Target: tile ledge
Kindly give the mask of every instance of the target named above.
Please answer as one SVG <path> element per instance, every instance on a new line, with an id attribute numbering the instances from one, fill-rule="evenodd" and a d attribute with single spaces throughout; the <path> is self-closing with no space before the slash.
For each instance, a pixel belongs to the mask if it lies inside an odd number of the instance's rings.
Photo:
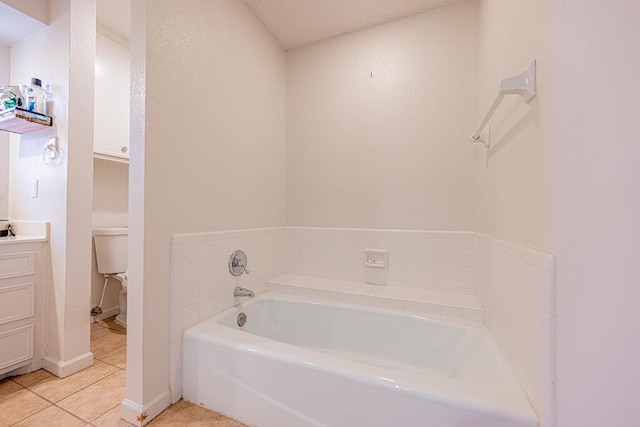
<path id="1" fill-rule="evenodd" d="M 436 305 L 441 307 L 472 310 L 484 312 L 484 309 L 475 295 L 439 291 L 395 286 L 373 285 L 360 282 L 347 281 L 302 275 L 285 274 L 266 281 L 270 291 L 279 292 L 277 286 L 284 286 L 347 294 L 357 297 L 368 297 L 379 298 L 404 302 Z"/>

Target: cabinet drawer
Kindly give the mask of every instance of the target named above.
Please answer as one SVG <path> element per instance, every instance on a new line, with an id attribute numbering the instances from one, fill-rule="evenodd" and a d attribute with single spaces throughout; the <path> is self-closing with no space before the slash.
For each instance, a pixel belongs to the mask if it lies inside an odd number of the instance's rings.
<path id="1" fill-rule="evenodd" d="M 35 255 L 33 251 L 28 252 L 12 253 L 0 255 L 0 279 L 11 278 L 34 274 L 35 270 Z"/>
<path id="2" fill-rule="evenodd" d="M 4 287 L 0 287 L 0 325 L 10 322 L 34 316 L 35 298 L 34 290 L 35 286 L 34 283 L 27 283 L 17 285 Z"/>
<path id="3" fill-rule="evenodd" d="M 27 326 L 0 333 L 0 370 L 33 358 L 34 342 L 34 325 Z"/>

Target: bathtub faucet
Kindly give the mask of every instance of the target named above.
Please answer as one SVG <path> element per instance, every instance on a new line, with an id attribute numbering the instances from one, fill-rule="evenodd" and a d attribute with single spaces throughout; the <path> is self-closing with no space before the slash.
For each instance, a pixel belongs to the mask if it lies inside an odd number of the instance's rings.
<path id="1" fill-rule="evenodd" d="M 239 286 L 237 286 L 234 291 L 234 297 L 254 297 L 254 293 L 250 290 Z"/>

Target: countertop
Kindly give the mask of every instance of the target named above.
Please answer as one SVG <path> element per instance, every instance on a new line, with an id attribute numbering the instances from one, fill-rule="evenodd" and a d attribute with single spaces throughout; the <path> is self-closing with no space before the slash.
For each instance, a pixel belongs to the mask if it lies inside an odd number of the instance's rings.
<path id="1" fill-rule="evenodd" d="M 12 219 L 11 223 L 16 234 L 16 236 L 6 237 L 0 237 L 0 245 L 16 244 L 20 243 L 43 242 L 48 241 L 49 237 L 49 223 L 45 221 L 13 221 Z M 3 229 L 6 222 L 1 225 Z"/>
<path id="2" fill-rule="evenodd" d="M 22 243 L 39 242 L 43 242 L 49 240 L 45 236 L 29 235 L 17 235 L 19 236 L 5 237 L 0 237 L 0 245 L 11 244 Z"/>

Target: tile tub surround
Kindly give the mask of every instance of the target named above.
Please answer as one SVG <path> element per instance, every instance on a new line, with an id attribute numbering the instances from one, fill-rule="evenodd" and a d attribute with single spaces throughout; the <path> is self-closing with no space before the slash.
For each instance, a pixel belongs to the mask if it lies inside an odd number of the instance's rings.
<path id="1" fill-rule="evenodd" d="M 476 261 L 478 250 L 476 233 L 459 231 L 380 230 L 295 227 L 286 227 L 284 231 L 285 237 L 285 273 L 319 277 L 356 282 L 376 282 L 390 287 L 395 286 L 434 290 L 452 293 L 458 292 L 475 294 Z M 388 269 L 364 267 L 364 249 L 382 249 L 388 252 Z"/>
<path id="2" fill-rule="evenodd" d="M 370 273 L 389 287 L 410 288 L 407 293 L 427 290 L 443 292 L 435 299 L 449 301 L 444 306 L 432 307 L 418 296 L 402 303 L 414 311 L 433 309 L 442 314 L 463 317 L 464 313 L 454 304 L 460 294 L 476 294 L 474 276 L 477 253 L 477 240 L 474 232 L 449 232 L 297 227 L 267 228 L 173 235 L 171 245 L 170 348 L 170 382 L 173 402 L 181 397 L 181 333 L 194 324 L 231 307 L 238 301 L 232 295 L 236 284 L 249 288 L 256 294 L 266 291 L 268 280 L 285 273 L 364 283 Z M 252 274 L 232 277 L 227 270 L 228 258 L 235 249 L 244 249 L 248 256 L 248 268 Z M 364 267 L 364 249 L 386 249 L 389 253 L 389 268 L 381 270 Z M 472 306 L 467 314 L 479 319 L 478 307 Z M 399 300 L 391 298 L 386 301 L 393 306 L 398 304 Z M 382 299 L 376 300 L 372 295 L 371 303 L 385 303 Z"/>
<path id="3" fill-rule="evenodd" d="M 472 232 L 379 230 L 299 227 L 277 227 L 273 228 L 176 235 L 172 239 L 171 280 L 171 385 L 174 402 L 181 397 L 181 335 L 186 328 L 234 305 L 233 290 L 237 282 L 258 294 L 268 290 L 403 310 L 407 311 L 483 320 L 489 327 L 545 426 L 552 426 L 554 415 L 554 313 L 553 292 L 556 260 L 552 254 Z M 364 249 L 386 249 L 389 254 L 389 268 L 379 273 L 386 286 L 364 284 L 368 271 L 375 270 L 364 266 Z M 232 279 L 227 270 L 228 256 L 236 249 L 244 249 L 248 255 L 251 274 Z M 287 281 L 286 276 L 304 276 L 297 285 Z"/>
<path id="4" fill-rule="evenodd" d="M 439 315 L 483 322 L 484 316 L 484 309 L 475 295 L 395 286 L 387 286 L 371 285 L 355 282 L 296 275 L 281 275 L 267 282 L 268 288 L 271 292 L 350 303 L 426 315 Z"/>
<path id="5" fill-rule="evenodd" d="M 485 308 L 485 322 L 494 336 L 504 355 L 538 415 L 541 427 L 555 427 L 555 280 L 556 260 L 553 254 L 536 249 L 496 239 L 479 234 L 480 274 L 479 298 Z"/>
<path id="6" fill-rule="evenodd" d="M 170 384 L 173 403 L 177 402 L 181 396 L 182 334 L 184 330 L 201 321 L 225 310 L 245 299 L 233 297 L 233 291 L 237 285 L 251 289 L 256 295 L 267 290 L 266 281 L 282 273 L 283 233 L 281 227 L 244 230 L 221 231 L 174 235 L 172 239 L 171 250 L 170 361 Z M 230 274 L 228 268 L 229 256 L 237 249 L 245 250 L 248 258 L 247 267 L 250 273 L 235 277 Z"/>

